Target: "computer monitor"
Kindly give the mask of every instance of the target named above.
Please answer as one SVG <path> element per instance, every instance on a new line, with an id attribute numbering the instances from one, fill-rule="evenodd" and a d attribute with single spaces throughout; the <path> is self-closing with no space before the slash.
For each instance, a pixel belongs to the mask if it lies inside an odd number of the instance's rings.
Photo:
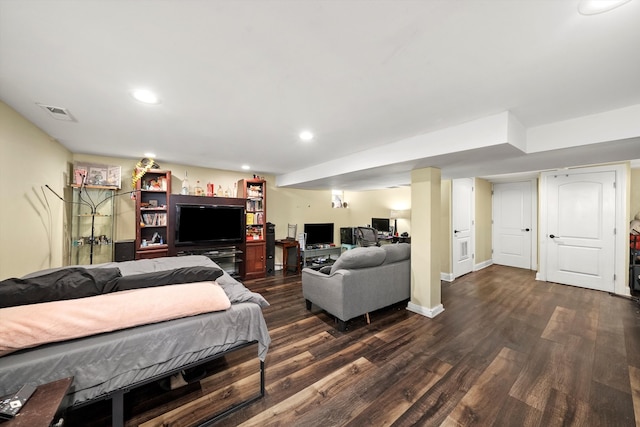
<path id="1" fill-rule="evenodd" d="M 380 233 L 388 233 L 390 230 L 390 220 L 387 218 L 372 218 L 371 223 L 371 227 L 375 229 Z"/>

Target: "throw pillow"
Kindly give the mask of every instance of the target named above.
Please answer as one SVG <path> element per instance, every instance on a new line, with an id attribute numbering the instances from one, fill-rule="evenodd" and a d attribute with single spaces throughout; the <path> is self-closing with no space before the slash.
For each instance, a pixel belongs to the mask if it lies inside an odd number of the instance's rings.
<path id="1" fill-rule="evenodd" d="M 98 295 L 104 293 L 106 288 L 120 277 L 120 270 L 116 268 L 94 268 L 88 269 L 81 267 L 69 267 L 31 278 L 14 278 L 3 280 L 0 284 L 0 308 L 30 304 L 63 300 L 73 299 Z"/>
<path id="2" fill-rule="evenodd" d="M 115 281 L 111 282 L 109 288 L 106 292 L 122 291 L 127 290 L 167 285 L 191 283 L 206 281 L 214 281 L 223 275 L 223 271 L 216 267 L 184 267 L 171 270 L 165 270 L 147 273 L 129 275 L 120 277 Z"/>

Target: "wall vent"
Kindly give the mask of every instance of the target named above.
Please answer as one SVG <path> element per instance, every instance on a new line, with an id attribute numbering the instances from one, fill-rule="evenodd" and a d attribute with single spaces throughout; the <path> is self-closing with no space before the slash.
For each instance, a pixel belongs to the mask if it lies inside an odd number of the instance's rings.
<path id="1" fill-rule="evenodd" d="M 47 105 L 38 103 L 37 105 L 39 106 L 49 113 L 49 115 L 58 120 L 71 121 L 75 121 L 75 119 L 69 112 L 66 108 Z"/>

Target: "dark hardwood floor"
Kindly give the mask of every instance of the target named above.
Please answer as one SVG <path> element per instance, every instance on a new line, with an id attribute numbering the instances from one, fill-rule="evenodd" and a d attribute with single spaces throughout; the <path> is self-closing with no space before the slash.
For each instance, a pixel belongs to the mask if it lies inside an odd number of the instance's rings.
<path id="1" fill-rule="evenodd" d="M 640 306 L 632 300 L 600 292 L 534 280 L 535 272 L 495 265 L 442 285 L 443 314 L 431 319 L 407 311 L 405 302 L 370 314 L 371 324 L 362 317 L 349 322 L 348 331 L 339 332 L 333 318 L 314 306 L 311 312 L 305 309 L 299 276 L 274 276 L 244 283 L 252 290 L 261 293 L 272 305 L 263 311 L 273 339 L 266 362 L 266 397 L 221 419 L 215 426 L 415 426 L 495 425 L 500 426 L 635 426 L 634 411 L 640 411 Z M 128 425 L 157 426 L 184 426 L 193 424 L 210 412 L 219 401 L 255 393 L 258 378 L 255 347 L 245 353 L 228 356 L 217 366 L 210 366 L 211 375 L 200 382 L 162 395 L 153 386 L 131 393 Z M 70 425 L 108 425 L 108 405 L 104 403 L 74 411 Z"/>

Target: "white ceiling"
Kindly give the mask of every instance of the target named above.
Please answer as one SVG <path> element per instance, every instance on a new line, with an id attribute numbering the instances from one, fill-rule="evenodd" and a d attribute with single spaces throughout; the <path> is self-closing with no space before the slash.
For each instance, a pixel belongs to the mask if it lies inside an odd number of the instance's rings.
<path id="1" fill-rule="evenodd" d="M 577 0 L 550 0 L 296 1 L 143 0 L 131 1 L 0 0 L 0 98 L 73 152 L 139 159 L 148 151 L 157 153 L 157 161 L 233 170 L 250 163 L 253 173 L 275 175 L 282 185 L 304 188 L 364 189 L 408 184 L 411 168 L 433 166 L 442 168 L 443 177 L 483 176 L 640 158 L 640 130 L 616 141 L 605 137 L 568 147 L 562 144 L 540 150 L 516 149 L 502 140 L 479 146 L 469 139 L 456 148 L 429 136 L 504 112 L 520 124 L 526 140 L 549 124 L 640 105 L 640 1 L 634 0 L 603 15 L 584 16 L 577 13 Z M 160 105 L 146 106 L 132 99 L 129 92 L 138 86 L 155 90 L 163 100 Z M 72 122 L 53 120 L 37 103 L 66 108 L 76 120 Z M 306 127 L 317 134 L 311 144 L 298 141 L 297 133 Z"/>

